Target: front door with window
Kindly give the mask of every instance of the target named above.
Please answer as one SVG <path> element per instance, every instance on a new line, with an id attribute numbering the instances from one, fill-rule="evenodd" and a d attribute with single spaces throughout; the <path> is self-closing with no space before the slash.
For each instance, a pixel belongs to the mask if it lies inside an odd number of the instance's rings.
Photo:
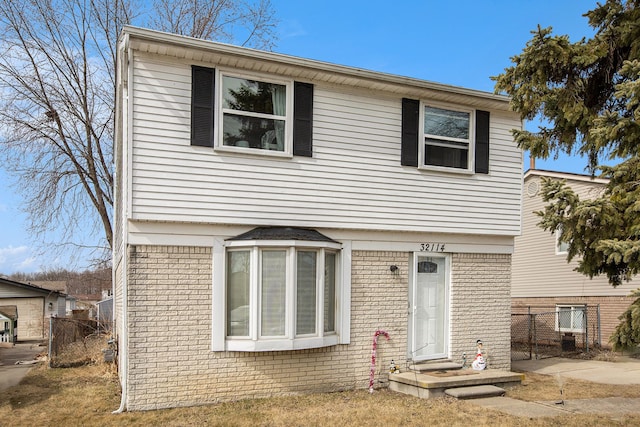
<path id="1" fill-rule="evenodd" d="M 413 261 L 413 271 L 410 289 L 409 334 L 409 358 L 415 361 L 447 357 L 448 329 L 448 271 L 449 265 L 447 256 L 440 255 L 416 254 Z"/>

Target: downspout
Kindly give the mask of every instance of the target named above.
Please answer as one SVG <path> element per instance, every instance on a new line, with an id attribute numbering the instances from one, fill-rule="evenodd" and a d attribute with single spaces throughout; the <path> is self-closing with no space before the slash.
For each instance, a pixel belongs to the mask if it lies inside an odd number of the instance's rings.
<path id="1" fill-rule="evenodd" d="M 120 407 L 111 413 L 118 414 L 126 411 L 126 407 L 128 383 L 128 262 L 128 208 L 129 192 L 124 190 L 128 188 L 128 182 L 123 179 L 127 176 L 124 170 L 128 169 L 129 163 L 125 141 L 122 141 L 122 151 L 120 161 L 123 165 L 121 172 L 122 176 L 120 181 L 123 194 L 121 198 L 121 210 L 122 232 L 123 236 L 121 244 L 122 248 L 122 265 L 121 269 L 122 279 L 122 331 L 118 339 L 118 347 L 119 369 L 121 369 L 121 396 Z M 131 133 L 131 105 L 132 101 L 129 92 L 133 72 L 130 66 L 133 62 L 133 56 L 129 46 L 129 34 L 124 34 L 123 39 L 122 55 L 127 55 L 126 75 L 126 91 L 123 95 L 122 106 L 126 102 L 127 107 L 122 113 L 121 126 L 126 125 L 126 142 L 130 143 Z M 114 308 L 113 313 L 116 313 L 115 308 L 116 300 L 114 296 L 113 300 Z M 115 276 L 115 270 L 112 270 L 112 281 Z M 122 79 L 123 70 L 119 70 Z M 117 283 L 113 281 L 113 286 Z M 115 246 L 113 250 L 115 255 Z"/>

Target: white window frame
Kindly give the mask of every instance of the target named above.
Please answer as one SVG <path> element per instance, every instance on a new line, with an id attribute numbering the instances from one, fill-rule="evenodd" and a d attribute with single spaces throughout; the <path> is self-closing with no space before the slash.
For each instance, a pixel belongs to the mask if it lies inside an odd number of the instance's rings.
<path id="1" fill-rule="evenodd" d="M 419 120 L 419 133 L 420 137 L 418 151 L 419 160 L 418 164 L 419 169 L 438 171 L 462 174 L 473 174 L 475 169 L 474 165 L 475 151 L 475 110 L 457 105 L 421 101 L 420 105 Z M 425 134 L 425 107 L 433 107 L 458 112 L 469 113 L 469 139 L 450 138 L 432 134 Z M 426 148 L 426 138 L 442 140 L 445 145 L 447 141 L 468 144 L 468 150 L 467 167 L 466 169 L 451 167 L 431 165 L 426 164 L 425 160 Z"/>
<path id="2" fill-rule="evenodd" d="M 555 232 L 555 254 L 558 255 L 567 255 L 568 251 L 569 243 L 562 242 L 560 241 L 560 237 L 562 229 L 558 228 Z"/>
<path id="3" fill-rule="evenodd" d="M 214 264 L 212 306 L 212 351 L 241 351 L 245 352 L 294 350 L 325 347 L 340 344 L 350 344 L 350 288 L 351 242 L 338 243 L 319 241 L 269 241 L 265 240 L 247 241 L 224 241 L 216 237 L 214 244 L 213 257 Z M 260 272 L 259 261 L 261 250 L 287 250 L 287 280 L 285 318 L 285 337 L 260 337 Z M 247 249 L 251 252 L 250 306 L 249 337 L 231 337 L 226 335 L 226 292 L 227 288 L 226 275 L 226 255 L 228 251 Z M 316 334 L 295 336 L 296 318 L 296 251 L 318 250 L 316 270 Z M 323 296 L 324 284 L 324 254 L 328 251 L 336 253 L 335 314 L 335 331 L 324 333 L 324 301 Z"/>
<path id="4" fill-rule="evenodd" d="M 585 324 L 584 326 L 585 318 L 586 306 L 578 304 L 573 305 L 571 304 L 557 304 L 556 306 L 555 327 L 555 331 L 560 332 L 583 333 L 585 329 Z M 567 328 L 560 325 L 560 314 L 563 310 L 561 309 L 570 309 L 570 321 L 571 327 Z M 581 318 L 582 327 L 580 328 L 575 327 L 577 319 L 576 317 L 576 313 L 581 313 L 582 319 Z"/>
<path id="5" fill-rule="evenodd" d="M 233 153 L 289 158 L 293 158 L 293 102 L 294 82 L 290 79 L 283 79 L 263 74 L 255 73 L 244 73 L 231 70 L 216 68 L 215 103 L 215 122 L 214 151 Z M 284 117 L 285 123 L 285 134 L 284 151 L 278 151 L 245 147 L 227 146 L 223 144 L 224 136 L 224 113 L 232 113 L 237 114 L 238 110 L 223 109 L 223 79 L 225 76 L 251 80 L 282 85 L 286 86 L 286 113 Z M 279 118 L 280 116 L 257 113 L 247 115 L 269 119 Z"/>

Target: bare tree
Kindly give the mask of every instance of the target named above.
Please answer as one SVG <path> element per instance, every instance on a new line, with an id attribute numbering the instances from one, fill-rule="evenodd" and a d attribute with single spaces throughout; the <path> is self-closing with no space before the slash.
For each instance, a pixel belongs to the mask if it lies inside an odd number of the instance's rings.
<path id="1" fill-rule="evenodd" d="M 0 0 L 0 99 L 0 159 L 24 199 L 23 208 L 29 216 L 31 234 L 44 244 L 48 232 L 61 231 L 64 245 L 73 244 L 78 229 L 86 230 L 88 223 L 93 225 L 94 240 L 102 242 L 101 247 L 107 251 L 112 247 L 113 165 L 113 127 L 114 119 L 116 40 L 124 24 L 133 23 L 134 17 L 153 24 L 159 29 L 196 37 L 212 38 L 236 42 L 235 37 L 242 37 L 242 44 L 270 49 L 274 39 L 275 18 L 269 0 L 241 1 L 157 0 L 154 6 L 155 14 L 146 17 L 140 10 L 135 16 L 129 0 Z"/>
<path id="2" fill-rule="evenodd" d="M 247 1 L 239 0 L 158 0 L 154 3 L 155 13 L 151 21 L 152 26 L 160 30 L 182 35 L 205 39 L 209 39 L 263 49 L 272 49 L 275 38 L 275 29 L 277 24 L 270 0 Z"/>

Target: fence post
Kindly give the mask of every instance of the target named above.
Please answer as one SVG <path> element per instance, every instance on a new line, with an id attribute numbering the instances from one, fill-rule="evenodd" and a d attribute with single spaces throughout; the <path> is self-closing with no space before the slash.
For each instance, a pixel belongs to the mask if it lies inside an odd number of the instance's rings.
<path id="1" fill-rule="evenodd" d="M 529 360 L 531 360 L 533 356 L 532 345 L 533 347 L 532 336 L 532 329 L 531 310 L 531 306 L 528 306 L 528 311 L 527 315 L 528 323 L 528 344 L 529 356 Z"/>
<path id="2" fill-rule="evenodd" d="M 53 325 L 53 317 L 49 317 L 49 330 L 48 351 L 48 360 L 49 368 L 53 367 L 52 366 L 52 345 Z"/>
<path id="3" fill-rule="evenodd" d="M 535 348 L 535 354 L 536 360 L 539 359 L 538 347 L 537 334 L 537 325 L 536 314 L 532 314 L 531 317 L 533 325 L 533 340 Z"/>
<path id="4" fill-rule="evenodd" d="M 601 327 L 601 323 L 600 304 L 598 304 L 596 305 L 597 311 L 597 324 L 598 332 L 597 330 L 598 340 L 599 347 L 602 348 L 602 344 Z"/>
<path id="5" fill-rule="evenodd" d="M 586 304 L 584 313 L 585 329 L 585 349 L 586 353 L 589 353 L 589 346 L 588 342 L 589 340 L 589 336 L 588 331 L 589 333 L 588 322 L 588 304 L 587 306 Z"/>

